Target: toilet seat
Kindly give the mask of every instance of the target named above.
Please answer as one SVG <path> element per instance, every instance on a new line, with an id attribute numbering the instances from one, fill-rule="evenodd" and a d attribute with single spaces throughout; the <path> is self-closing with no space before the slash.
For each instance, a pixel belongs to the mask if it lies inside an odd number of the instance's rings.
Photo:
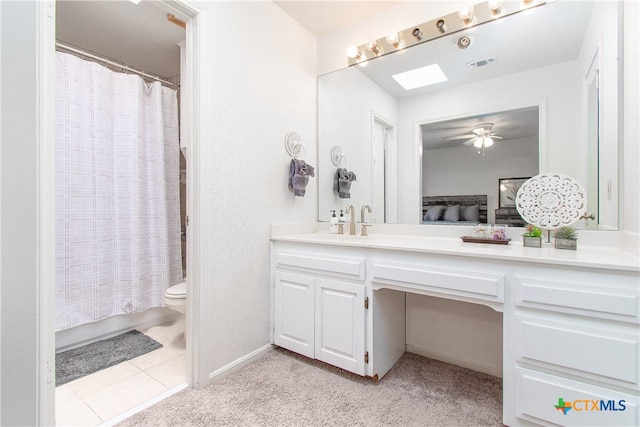
<path id="1" fill-rule="evenodd" d="M 182 299 L 186 298 L 187 290 L 186 281 L 179 283 L 168 288 L 165 293 L 165 297 L 171 299 Z"/>

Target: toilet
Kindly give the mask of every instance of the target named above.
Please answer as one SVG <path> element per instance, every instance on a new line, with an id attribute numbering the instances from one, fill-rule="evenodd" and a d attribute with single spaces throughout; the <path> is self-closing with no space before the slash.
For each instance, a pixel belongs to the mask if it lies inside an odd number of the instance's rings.
<path id="1" fill-rule="evenodd" d="M 173 310 L 181 313 L 186 315 L 186 304 L 187 284 L 186 280 L 182 282 L 172 286 L 167 289 L 165 293 L 165 303 L 167 307 Z"/>

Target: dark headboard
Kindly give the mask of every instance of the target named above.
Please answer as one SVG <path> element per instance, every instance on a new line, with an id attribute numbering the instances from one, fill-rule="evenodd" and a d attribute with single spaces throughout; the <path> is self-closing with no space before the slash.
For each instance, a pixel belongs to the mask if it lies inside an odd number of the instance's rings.
<path id="1" fill-rule="evenodd" d="M 422 213 L 423 217 L 429 207 L 437 205 L 449 206 L 454 205 L 468 206 L 479 205 L 479 219 L 481 223 L 487 223 L 487 195 L 457 195 L 455 196 L 423 196 L 422 207 Z"/>

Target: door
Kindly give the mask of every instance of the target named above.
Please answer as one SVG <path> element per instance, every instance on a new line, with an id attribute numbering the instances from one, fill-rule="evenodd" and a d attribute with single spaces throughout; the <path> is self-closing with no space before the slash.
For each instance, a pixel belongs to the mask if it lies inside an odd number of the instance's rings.
<path id="1" fill-rule="evenodd" d="M 274 344 L 311 358 L 314 358 L 314 278 L 308 276 L 279 271 L 275 273 L 274 308 Z"/>
<path id="2" fill-rule="evenodd" d="M 335 366 L 342 368 L 360 375 L 364 375 L 365 371 L 364 357 L 365 349 L 364 343 L 365 329 L 364 285 L 361 285 L 329 279 L 317 279 L 315 293 L 316 318 L 315 333 L 315 358 Z"/>

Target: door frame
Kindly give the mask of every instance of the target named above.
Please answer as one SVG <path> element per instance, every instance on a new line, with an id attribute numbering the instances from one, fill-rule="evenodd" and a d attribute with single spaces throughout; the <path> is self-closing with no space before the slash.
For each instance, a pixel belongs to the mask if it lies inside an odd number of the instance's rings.
<path id="1" fill-rule="evenodd" d="M 37 77 L 39 109 L 37 118 L 39 175 L 38 179 L 39 193 L 37 218 L 39 228 L 38 239 L 37 326 L 37 411 L 36 418 L 39 425 L 55 425 L 55 284 L 51 282 L 55 277 L 55 61 L 55 1 L 38 2 L 37 26 L 38 30 L 37 49 L 38 54 Z M 202 52 L 206 52 L 205 46 L 204 26 L 200 24 L 200 16 L 207 6 L 203 3 L 191 0 L 160 0 L 158 6 L 187 22 L 186 35 L 187 46 L 186 61 L 186 72 L 182 79 L 187 82 L 182 88 L 182 95 L 188 105 L 191 119 L 187 124 L 191 137 L 187 151 L 187 210 L 190 220 L 187 229 L 187 326 L 186 346 L 187 364 L 186 380 L 191 387 L 200 388 L 207 386 L 209 379 L 205 363 L 206 344 L 203 317 L 206 312 L 201 284 L 204 277 L 201 261 L 207 249 L 204 227 L 202 209 L 206 206 L 203 197 L 201 174 L 205 160 L 198 155 L 202 141 L 207 135 L 206 121 L 202 120 L 206 107 L 206 91 L 202 68 Z"/>

